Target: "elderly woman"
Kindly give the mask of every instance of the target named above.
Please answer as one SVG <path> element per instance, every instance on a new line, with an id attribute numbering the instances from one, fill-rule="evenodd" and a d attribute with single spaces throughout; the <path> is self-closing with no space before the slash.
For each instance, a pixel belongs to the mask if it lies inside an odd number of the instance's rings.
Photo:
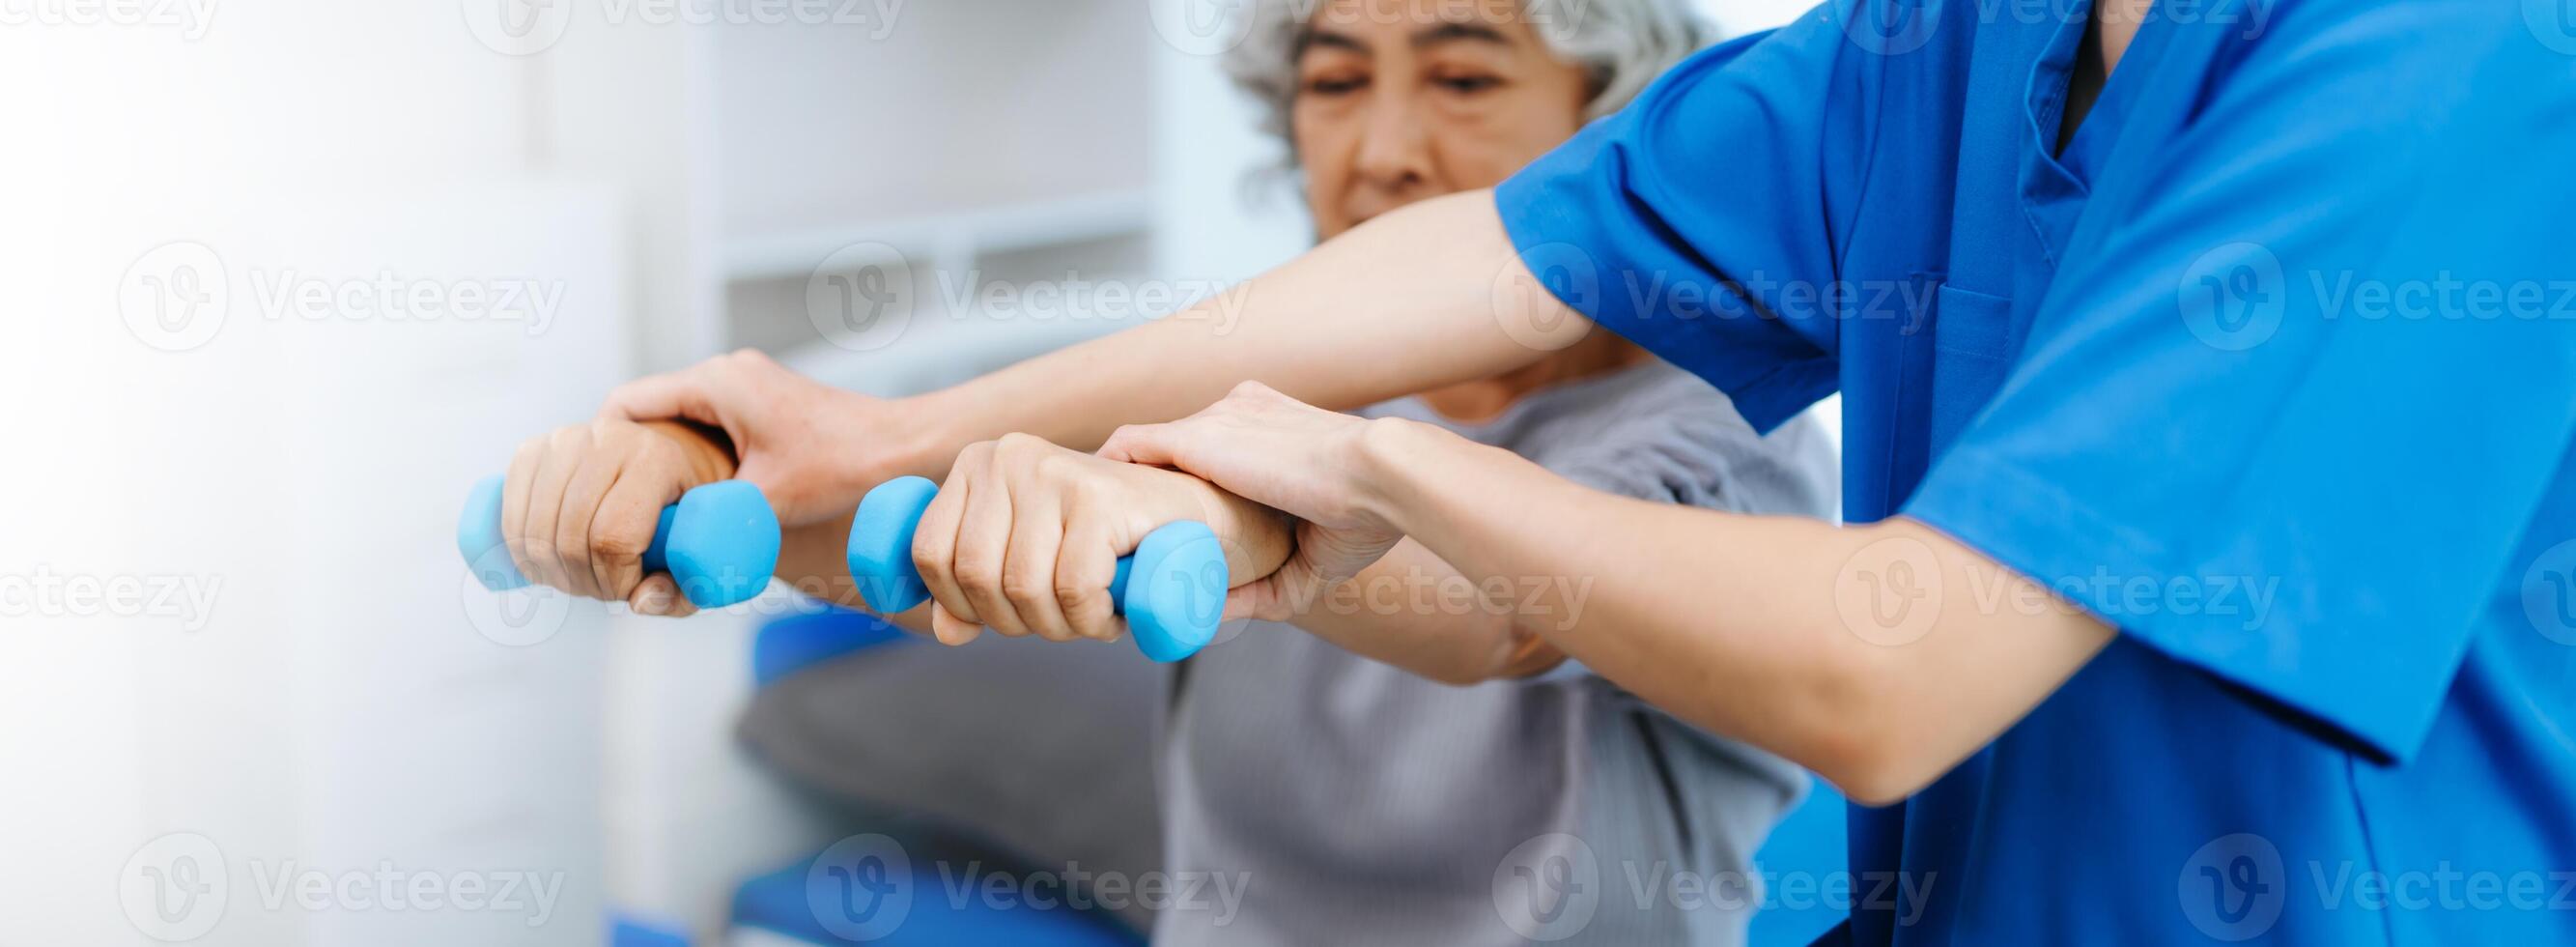
<path id="1" fill-rule="evenodd" d="M 1683 724 L 1569 661 L 1540 635 L 1573 620 L 1593 576 L 1529 576 L 1514 590 L 1479 587 L 1429 551 L 1407 542 L 1305 606 L 1255 602 L 1256 622 L 1179 669 L 1159 750 L 1164 870 L 1178 877 L 1243 879 L 1240 904 L 1164 911 L 1154 923 L 1158 943 L 1488 943 L 1576 936 L 1602 943 L 1739 943 L 1761 893 L 1749 856 L 1806 787 L 1803 772 L 1777 758 Z M 1493 186 L 1620 106 L 1708 37 L 1683 0 L 1272 1 L 1255 8 L 1254 30 L 1226 64 L 1289 148 L 1320 241 L 1416 201 Z M 1762 437 L 1712 387 L 1605 332 L 1503 375 L 1467 380 L 1373 407 L 1369 413 L 1424 422 L 1531 459 L 1572 480 L 1633 498 L 1746 512 L 1829 517 L 1836 504 L 1833 449 L 1813 421 L 1800 418 Z M 936 564 L 926 569 L 940 604 L 898 619 L 957 645 L 987 626 L 1006 634 L 1069 639 L 1062 622 L 1037 623 L 996 604 L 968 605 Z M 565 468 L 604 451 L 670 452 L 654 437 L 541 439 L 537 467 Z M 795 530 L 783 573 L 801 580 L 838 569 L 837 528 Z M 573 589 L 669 610 L 667 579 L 637 579 L 618 588 Z M 950 484 L 978 475 L 991 449 L 958 457 Z M 561 509 L 588 510 L 601 502 L 565 486 Z M 1705 896 L 1667 897 L 1674 882 L 1705 887 Z M 577 573 L 538 561 L 529 575 Z M 1107 477 L 1143 469 L 1100 461 Z M 931 535 L 945 513 L 935 506 L 922 531 Z"/>
<path id="2" fill-rule="evenodd" d="M 1310 633 L 1259 623 L 1186 666 L 1170 713 L 1162 787 L 1167 870 L 1249 874 L 1242 915 L 1223 927 L 1211 913 L 1166 912 L 1155 929 L 1161 943 L 1494 943 L 1568 932 L 1599 943 L 1737 943 L 1759 894 L 1749 856 L 1804 787 L 1803 774 L 1778 759 L 1686 726 L 1567 661 L 1537 633 L 1566 614 L 1524 607 L 1529 589 L 1483 595 L 1441 559 L 1409 542 L 1302 614 L 1277 614 Z M 1255 30 L 1227 64 L 1292 150 L 1320 240 L 1411 202 L 1494 185 L 1625 101 L 1704 38 L 1682 0 L 1410 6 L 1420 16 L 1383 16 L 1387 3 L 1263 3 Z M 1835 504 L 1832 448 L 1806 420 L 1761 438 L 1711 388 L 1609 333 L 1602 333 L 1520 371 L 1424 392 L 1369 411 L 1427 422 L 1523 455 L 1578 481 L 1632 497 L 1756 512 L 1829 516 Z M 1720 887 L 1687 911 L 1650 892 L 1642 907 L 1626 886 L 1631 870 L 1649 886 L 1685 873 Z M 1589 860 L 1602 888 L 1578 891 L 1574 873 Z M 1588 582 L 1574 577 L 1524 577 L 1526 584 Z"/>

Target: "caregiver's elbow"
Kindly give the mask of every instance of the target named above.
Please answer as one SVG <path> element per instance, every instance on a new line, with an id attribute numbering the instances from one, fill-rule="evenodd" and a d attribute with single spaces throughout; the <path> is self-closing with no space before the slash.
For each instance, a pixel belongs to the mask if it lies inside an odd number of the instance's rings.
<path id="1" fill-rule="evenodd" d="M 1947 773 L 1958 761 L 1958 756 L 1942 748 L 1920 719 L 1923 708 L 1907 706 L 1892 696 L 1899 691 L 1863 667 L 1845 667 L 1828 672 L 1811 694 L 1813 713 L 1802 716 L 1813 722 L 1804 737 L 1800 762 L 1857 804 L 1874 807 L 1893 805 L 1907 799 Z"/>
<path id="2" fill-rule="evenodd" d="M 1852 802 L 1869 807 L 1891 806 L 1904 801 L 1931 784 L 1947 771 L 1948 765 L 1930 765 L 1918 759 L 1909 759 L 1903 751 L 1884 750 L 1858 755 L 1848 761 L 1835 764 L 1831 770 L 1818 769 L 1818 775 L 1831 783 Z"/>

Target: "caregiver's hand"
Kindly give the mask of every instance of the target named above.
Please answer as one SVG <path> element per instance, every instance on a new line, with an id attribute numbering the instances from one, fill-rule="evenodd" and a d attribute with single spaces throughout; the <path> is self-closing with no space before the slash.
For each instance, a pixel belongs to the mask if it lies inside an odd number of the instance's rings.
<path id="1" fill-rule="evenodd" d="M 1307 612 L 1319 596 L 1366 569 L 1404 537 L 1383 512 L 1382 499 L 1367 480 L 1364 452 L 1367 439 L 1405 421 L 1364 419 L 1307 405 L 1257 382 L 1245 382 L 1207 409 L 1173 423 L 1121 427 L 1098 452 L 1105 459 L 1172 468 L 1193 475 L 1229 492 L 1298 518 L 1295 555 L 1267 578 L 1237 590 L 1230 598 L 1228 613 L 1284 622 Z"/>
<path id="2" fill-rule="evenodd" d="M 643 423 L 603 417 L 529 439 L 519 447 L 507 471 L 502 508 L 502 534 L 515 566 L 532 581 L 587 598 L 625 602 L 643 614 L 678 616 L 695 612 L 668 575 L 645 576 L 640 562 L 657 529 L 659 512 L 690 488 L 730 477 L 734 463 L 724 447 L 685 425 L 672 422 Z"/>
<path id="3" fill-rule="evenodd" d="M 607 398 L 600 417 L 621 420 L 685 419 L 723 429 L 740 459 L 739 477 L 761 488 L 786 528 L 814 525 L 851 512 L 868 489 L 883 481 L 909 473 L 935 473 L 939 466 L 915 462 L 926 431 L 921 418 L 905 419 L 896 403 L 835 389 L 799 375 L 757 351 L 748 349 L 713 358 L 683 370 L 642 378 L 616 388 Z"/>
<path id="4" fill-rule="evenodd" d="M 1229 575 L 1239 582 L 1270 574 L 1289 555 L 1290 533 L 1281 515 L 1184 473 L 1100 459 L 1025 434 L 967 446 L 917 526 L 913 558 L 933 598 L 932 629 L 939 641 L 954 645 L 972 640 L 983 626 L 1011 636 L 1036 635 L 1050 640 L 1117 639 L 1123 630 L 1108 594 L 1118 557 L 1133 552 L 1148 533 L 1170 522 L 1203 521 L 1225 547 Z"/>

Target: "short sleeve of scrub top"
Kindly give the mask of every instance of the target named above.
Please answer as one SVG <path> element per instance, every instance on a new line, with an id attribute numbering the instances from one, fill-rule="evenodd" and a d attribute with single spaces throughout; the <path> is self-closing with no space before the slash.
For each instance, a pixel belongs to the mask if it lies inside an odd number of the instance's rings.
<path id="1" fill-rule="evenodd" d="M 2576 934 L 2576 905 L 2476 891 L 2542 892 L 2576 870 L 2576 564 L 2576 73 L 2576 12 L 2551 32 L 2552 2 L 2429 1 L 2189 4 L 2196 21 L 2150 20 L 2062 157 L 2048 124 L 2081 23 L 1980 21 L 1987 4 L 1912 5 L 1944 20 L 1896 50 L 1852 25 L 1907 4 L 1836 0 L 1788 27 L 1706 53 L 1497 190 L 1497 207 L 1524 260 L 1570 307 L 1724 389 L 1758 426 L 1774 423 L 1840 387 L 1846 400 L 1846 520 L 1906 514 L 1941 530 L 2120 630 L 2120 639 L 1994 744 L 1897 808 L 1853 811 L 1853 886 L 1882 871 L 1929 892 L 1916 906 L 1854 905 L 1850 938 L 1871 943 L 2091 942 L 2096 940 L 2440 943 Z M 1809 288 L 1935 282 L 1933 326 L 1868 321 Z M 2376 876 L 2384 896 L 2355 898 L 2354 873 Z M 1985 371 L 1972 399 L 1943 391 Z"/>

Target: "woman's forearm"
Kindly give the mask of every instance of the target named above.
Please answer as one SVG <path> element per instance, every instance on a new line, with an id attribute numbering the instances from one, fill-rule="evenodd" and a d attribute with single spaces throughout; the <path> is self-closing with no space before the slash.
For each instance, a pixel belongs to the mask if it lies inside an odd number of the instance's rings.
<path id="1" fill-rule="evenodd" d="M 920 399 L 911 414 L 941 429 L 925 451 L 951 456 L 965 445 L 1018 431 L 1081 450 L 1096 447 L 1120 424 L 1167 421 L 1197 411 L 1245 380 L 1258 380 L 1309 402 L 1343 410 L 1518 368 L 1582 339 L 1591 327 L 1528 273 L 1504 229 L 1490 192 L 1477 191 L 1425 201 L 1385 215 L 1251 281 L 1151 324 L 1057 351 Z"/>
<path id="2" fill-rule="evenodd" d="M 846 552 L 852 517 L 847 515 L 823 523 L 783 529 L 780 556 L 774 577 L 808 598 L 874 614 L 848 570 Z M 879 616 L 909 631 L 926 636 L 930 634 L 928 609 L 925 605 L 900 614 Z"/>
<path id="3" fill-rule="evenodd" d="M 1477 445 L 1418 424 L 1373 422 L 1359 461 L 1373 503 L 1388 521 L 1472 578 L 1550 589 L 1589 588 L 1588 599 L 1547 602 L 1569 618 L 1546 634 L 1572 658 L 1686 720 L 1779 753 L 1824 775 L 1864 802 L 1897 800 L 1947 770 L 2025 714 L 2109 641 L 2110 629 L 1956 541 L 1909 519 L 1847 529 L 1804 519 L 1759 517 L 1648 503 L 1583 489 L 1507 452 Z M 1985 607 L 1992 602 L 2036 602 L 2057 607 Z"/>

